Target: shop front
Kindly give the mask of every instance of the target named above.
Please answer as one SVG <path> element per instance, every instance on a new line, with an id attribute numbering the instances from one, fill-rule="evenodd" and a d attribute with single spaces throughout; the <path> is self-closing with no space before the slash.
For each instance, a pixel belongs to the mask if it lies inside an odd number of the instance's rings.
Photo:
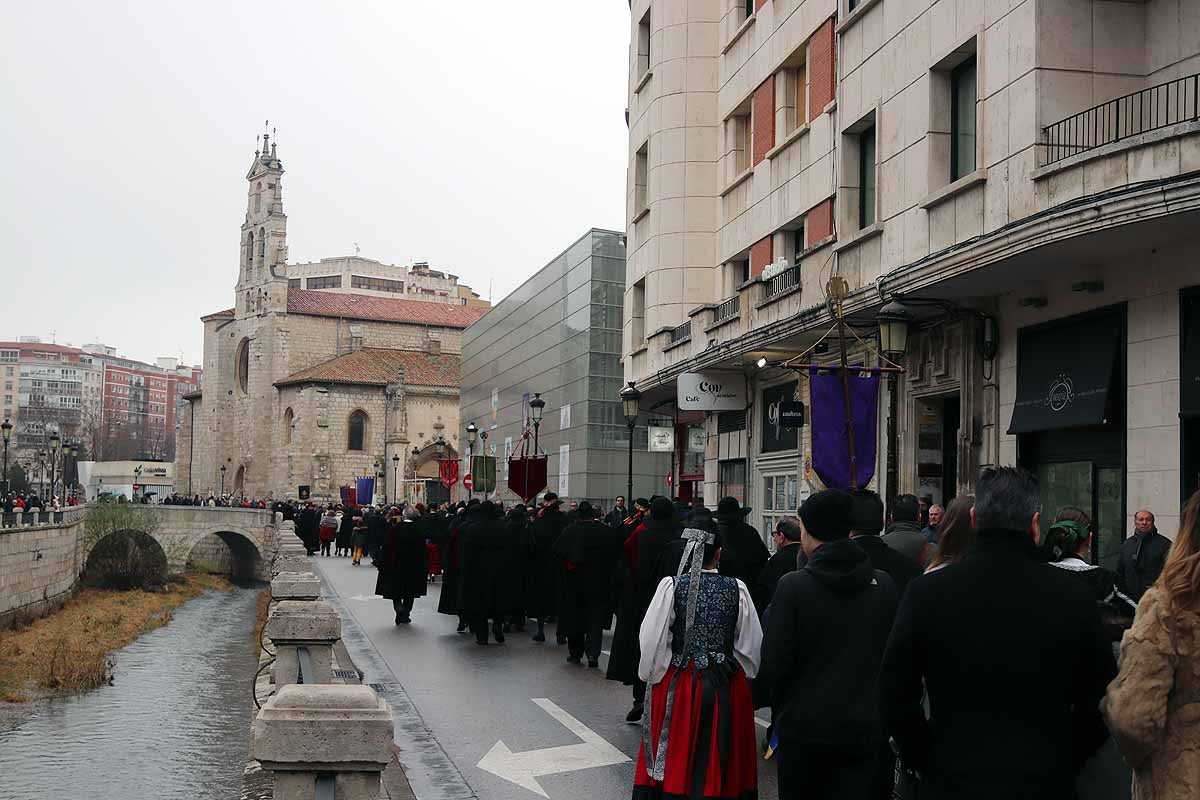
<path id="1" fill-rule="evenodd" d="M 1092 518 L 1094 530 L 1093 561 L 1114 569 L 1123 537 L 1126 489 L 1126 310 L 1123 304 L 1018 330 L 1016 398 L 1007 432 L 1017 437 L 1018 463 L 1038 476 L 1041 489 L 1043 528 L 1048 527 L 1058 509 L 1069 506 L 1080 508 Z"/>

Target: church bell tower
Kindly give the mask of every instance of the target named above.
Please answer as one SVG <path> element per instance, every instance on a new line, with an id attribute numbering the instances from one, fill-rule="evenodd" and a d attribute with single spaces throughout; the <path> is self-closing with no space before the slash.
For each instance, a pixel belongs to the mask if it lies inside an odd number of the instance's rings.
<path id="1" fill-rule="evenodd" d="M 241 251 L 236 310 L 238 317 L 273 311 L 286 311 L 286 275 L 283 269 L 287 259 L 286 228 L 287 219 L 283 209 L 282 192 L 283 165 L 277 156 L 277 143 L 272 140 L 274 133 L 265 122 L 264 132 L 259 138 L 254 159 L 246 175 L 248 186 L 245 220 L 241 228 Z"/>

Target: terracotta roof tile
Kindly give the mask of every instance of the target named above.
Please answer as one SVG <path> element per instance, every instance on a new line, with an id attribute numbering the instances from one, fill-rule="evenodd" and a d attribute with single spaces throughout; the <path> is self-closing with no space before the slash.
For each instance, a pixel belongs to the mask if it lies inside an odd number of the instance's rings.
<path id="1" fill-rule="evenodd" d="M 432 325 L 459 328 L 465 328 L 482 316 L 485 310 L 458 305 L 350 294 L 289 288 L 288 293 L 288 312 L 292 313 L 366 320 Z"/>
<path id="2" fill-rule="evenodd" d="M 460 356 L 452 354 L 434 355 L 419 351 L 364 348 L 302 370 L 277 382 L 276 387 L 306 383 L 334 383 L 384 386 L 395 378 L 398 367 L 405 368 L 405 385 L 449 387 L 458 388 L 460 380 Z"/>

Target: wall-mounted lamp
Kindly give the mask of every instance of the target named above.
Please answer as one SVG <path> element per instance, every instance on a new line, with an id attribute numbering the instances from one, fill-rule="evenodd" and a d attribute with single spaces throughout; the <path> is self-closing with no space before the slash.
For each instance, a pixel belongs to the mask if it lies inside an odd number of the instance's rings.
<path id="1" fill-rule="evenodd" d="M 768 362 L 765 357 L 760 357 L 756 362 L 756 367 L 760 369 L 765 368 Z"/>

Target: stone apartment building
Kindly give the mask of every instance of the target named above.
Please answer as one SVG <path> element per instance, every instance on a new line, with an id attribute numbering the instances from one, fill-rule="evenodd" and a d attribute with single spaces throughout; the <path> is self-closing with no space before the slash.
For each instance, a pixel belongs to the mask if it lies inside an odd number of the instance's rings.
<path id="1" fill-rule="evenodd" d="M 486 309 L 491 305 L 469 287 L 459 283 L 456 275 L 443 271 L 431 269 L 427 262 L 416 262 L 408 267 L 393 265 L 355 255 L 321 259 L 316 262 L 297 263 L 285 265 L 290 288 L 342 292 L 364 295 L 395 298 L 400 297 Z"/>
<path id="2" fill-rule="evenodd" d="M 1200 6 L 1185 0 L 977 0 L 634 0 L 631 11 L 625 374 L 643 393 L 643 407 L 670 399 L 682 374 L 715 369 L 748 385 L 746 412 L 685 415 L 683 424 L 703 429 L 707 444 L 703 473 L 694 484 L 708 503 L 735 493 L 757 508 L 752 521 L 765 525 L 821 483 L 812 470 L 810 428 L 782 444 L 765 429 L 780 398 L 810 400 L 807 375 L 782 364 L 833 361 L 838 348 L 821 341 L 834 322 L 825 287 L 832 275 L 846 280 L 851 364 L 879 366 L 879 309 L 896 301 L 909 321 L 906 350 L 892 356 L 906 371 L 881 390 L 873 486 L 886 496 L 910 491 L 940 502 L 971 491 L 981 466 L 1019 463 L 1040 475 L 1046 507 L 1076 504 L 1090 511 L 1099 531 L 1099 558 L 1110 562 L 1137 508 L 1152 508 L 1165 535 L 1174 536 L 1181 499 L 1196 488 L 1200 469 L 1200 282 L 1195 265 L 1200 159 L 1197 74 L 1200 70 Z"/>
<path id="3" fill-rule="evenodd" d="M 337 498 L 340 487 L 361 476 L 403 477 L 437 480 L 436 439 L 445 438 L 445 458 L 457 458 L 459 363 L 463 330 L 484 312 L 469 305 L 394 297 L 381 293 L 301 288 L 289 284 L 286 235 L 287 221 L 282 202 L 282 164 L 266 136 L 246 175 L 248 194 L 234 307 L 204 317 L 204 382 L 201 390 L 187 396 L 191 406 L 181 414 L 176 461 L 177 491 L 194 495 L 223 491 L 255 497 L 296 497 L 304 485 L 315 499 Z"/>

